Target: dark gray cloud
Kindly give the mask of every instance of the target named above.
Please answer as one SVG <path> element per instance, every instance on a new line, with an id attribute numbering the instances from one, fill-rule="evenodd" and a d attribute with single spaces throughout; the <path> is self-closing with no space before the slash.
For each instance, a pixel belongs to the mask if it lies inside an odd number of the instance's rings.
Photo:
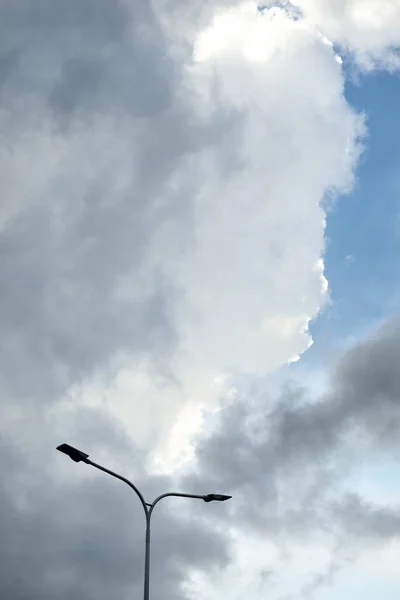
<path id="1" fill-rule="evenodd" d="M 389 506 L 376 505 L 366 501 L 357 494 L 347 494 L 341 501 L 333 505 L 332 516 L 343 524 L 349 536 L 354 536 L 354 538 L 361 540 L 363 544 L 386 542 L 399 537 L 400 531 L 400 509 Z"/>
<path id="2" fill-rule="evenodd" d="M 157 24 L 147 2 L 137 2 L 133 12 L 124 2 L 57 2 L 41 1 L 33 11 L 30 2 L 2 2 L 0 6 L 0 34 L 4 57 L 2 72 L 3 133 L 15 158 L 10 197 L 14 194 L 21 176 L 29 178 L 30 169 L 49 171 L 35 190 L 34 184 L 23 191 L 32 207 L 10 223 L 0 241 L 1 317 L 3 386 L 7 396 L 44 398 L 65 388 L 69 382 L 83 377 L 119 350 L 132 354 L 139 352 L 160 355 L 176 341 L 170 316 L 172 297 L 161 273 L 151 273 L 147 288 L 130 301 L 118 294 L 117 286 L 124 277 L 134 289 L 145 252 L 164 207 L 155 208 L 157 191 L 190 141 L 190 133 L 184 124 L 175 138 L 175 146 L 166 153 L 158 134 L 172 128 L 177 132 L 181 107 L 171 108 L 174 66 L 168 59 Z M 154 122 L 145 127 L 137 127 L 135 119 L 146 116 L 149 109 L 154 115 Z M 65 148 L 56 164 L 52 164 L 52 153 L 58 140 Z M 104 117 L 99 121 L 99 111 L 116 120 L 117 126 L 104 127 Z M 22 151 L 28 156 L 23 172 L 18 172 L 18 156 Z M 154 177 L 149 177 L 150 156 L 155 164 Z M 45 139 L 48 144 L 40 157 L 39 141 Z M 66 125 L 73 128 L 61 134 L 56 132 Z M 124 131 L 117 132 L 123 121 L 127 120 Z M 18 204 L 21 199 L 12 197 L 9 203 Z"/>
<path id="3" fill-rule="evenodd" d="M 175 302 L 180 293 L 165 277 L 157 260 L 148 256 L 162 228 L 176 229 L 175 239 L 184 247 L 190 238 L 192 222 L 191 192 L 197 178 L 177 191 L 168 184 L 171 177 L 193 151 L 213 144 L 231 125 L 231 118 L 217 111 L 209 123 L 200 123 L 190 110 L 190 94 L 177 94 L 181 68 L 169 55 L 160 26 L 148 2 L 70 2 L 42 0 L 33 11 L 30 2 L 1 2 L 0 7 L 0 35 L 4 58 L 0 69 L 3 135 L 6 140 L 3 165 L 9 181 L 3 212 L 3 234 L 0 240 L 0 326 L 2 330 L 0 349 L 3 395 L 13 403 L 15 397 L 44 401 L 65 390 L 69 384 L 83 379 L 117 358 L 142 356 L 161 364 L 180 345 L 174 323 Z"/>
<path id="4" fill-rule="evenodd" d="M 223 411 L 218 428 L 210 437 L 197 441 L 198 473 L 185 475 L 178 483 L 167 477 L 147 477 L 143 469 L 145 456 L 141 455 L 126 436 L 123 426 L 97 410 L 80 407 L 64 422 L 65 432 L 76 431 L 70 441 L 100 459 L 130 475 L 150 499 L 171 488 L 197 492 L 219 491 L 233 494 L 234 502 L 220 505 L 195 504 L 184 512 L 178 503 L 176 513 L 170 505 L 160 506 L 154 521 L 153 589 L 155 598 L 164 597 L 166 593 L 185 598 L 183 583 L 191 569 L 224 568 L 229 562 L 229 539 L 222 533 L 229 524 L 280 544 L 289 540 L 327 537 L 334 542 L 332 561 L 325 573 L 314 573 L 297 597 L 306 597 L 331 582 L 337 572 L 366 548 L 386 543 L 398 536 L 400 519 L 397 508 L 371 504 L 356 493 L 340 493 L 339 483 L 364 461 L 385 450 L 396 451 L 396 432 L 391 425 L 397 423 L 399 412 L 396 356 L 400 347 L 399 321 L 392 321 L 366 340 L 344 354 L 332 372 L 329 390 L 317 401 L 310 401 L 306 390 L 288 384 L 274 403 L 263 394 L 237 402 Z M 51 598 L 56 592 L 59 598 L 104 598 L 112 593 L 115 598 L 124 598 L 131 593 L 141 594 L 143 558 L 141 542 L 143 538 L 143 517 L 140 504 L 129 489 L 101 474 L 87 478 L 89 467 L 72 463 L 48 451 L 61 441 L 50 417 L 45 431 L 46 412 L 31 411 L 2 438 L 1 515 L 8 515 L 3 526 L 8 544 L 2 546 L 1 594 L 12 599 L 30 597 Z"/>
<path id="5" fill-rule="evenodd" d="M 285 387 L 278 398 L 268 397 L 264 390 L 258 390 L 253 398 L 243 397 L 224 410 L 216 429 L 209 438 L 197 440 L 197 474 L 188 474 L 185 485 L 202 485 L 205 477 L 212 486 L 216 484 L 234 494 L 236 500 L 227 516 L 236 523 L 241 521 L 263 535 L 287 534 L 303 536 L 325 530 L 337 534 L 344 531 L 364 539 L 367 532 L 373 537 L 397 535 L 396 516 L 382 506 L 377 513 L 362 502 L 349 503 L 349 498 L 345 497 L 340 509 L 332 501 L 332 492 L 359 467 L 385 451 L 388 457 L 397 452 L 397 436 L 400 414 L 400 382 L 398 370 L 398 359 L 400 348 L 400 322 L 395 318 L 368 338 L 344 354 L 332 370 L 330 385 L 324 396 L 312 401 L 308 397 L 307 390 L 293 384 Z M 359 526 L 354 515 L 359 515 Z M 352 520 L 354 527 L 348 526 Z"/>
<path id="6" fill-rule="evenodd" d="M 59 401 L 66 391 L 100 372 L 105 379 L 124 361 L 149 360 L 158 368 L 166 371 L 180 340 L 174 326 L 175 302 L 181 291 L 173 288 L 153 254 L 157 236 L 164 227 L 176 228 L 176 240 L 184 246 L 190 238 L 192 216 L 191 193 L 197 179 L 176 191 L 168 182 L 191 152 L 210 145 L 232 126 L 229 115 L 217 114 L 207 123 L 199 123 L 190 108 L 190 93 L 177 95 L 180 67 L 169 55 L 161 30 L 148 2 L 61 1 L 0 2 L 0 88 L 4 201 L 1 208 L 0 265 L 0 400 L 0 507 L 2 538 L 0 546 L 0 596 L 12 600 L 27 598 L 124 598 L 141 595 L 143 580 L 143 548 L 144 522 L 141 505 L 126 486 L 99 473 L 95 477 L 55 452 L 55 446 L 64 440 L 86 449 L 99 461 L 134 478 L 149 500 L 176 487 L 172 479 L 149 477 L 144 471 L 146 455 L 133 446 L 122 425 L 106 411 L 87 407 L 70 398 Z M 181 586 L 191 569 L 207 570 L 224 566 L 228 560 L 227 539 L 205 520 L 205 506 L 199 506 L 195 524 L 180 504 L 157 507 L 154 519 L 152 597 L 185 597 Z"/>
<path id="7" fill-rule="evenodd" d="M 337 574 L 359 558 L 364 551 L 384 547 L 399 537 L 400 511 L 394 505 L 374 504 L 352 487 L 352 476 L 377 460 L 391 459 L 398 454 L 398 438 L 400 411 L 400 383 L 398 371 L 398 358 L 400 350 L 400 321 L 394 318 L 341 356 L 331 370 L 326 392 L 316 399 L 305 388 L 293 383 L 285 385 L 278 396 L 267 393 L 265 381 L 259 385 L 253 383 L 231 404 L 218 415 L 213 432 L 207 437 L 199 438 L 196 445 L 196 466 L 183 477 L 181 486 L 198 490 L 204 487 L 218 488 L 233 495 L 234 499 L 214 522 L 220 526 L 230 524 L 249 535 L 270 541 L 283 555 L 292 543 L 319 543 L 330 552 L 330 561 L 325 569 L 310 570 L 305 582 L 294 595 L 279 596 L 280 600 L 309 598 L 333 582 Z M 287 573 L 272 569 L 273 581 L 286 580 Z"/>
<path id="8" fill-rule="evenodd" d="M 16 94 L 27 103 L 26 108 L 32 107 L 33 97 L 41 103 L 47 103 L 60 117 L 70 117 L 75 112 L 90 114 L 98 111 L 123 110 L 132 114 L 144 116 L 153 115 L 168 106 L 173 94 L 175 69 L 164 44 L 162 32 L 147 0 L 140 0 L 130 7 L 128 3 L 121 1 L 111 4 L 101 1 L 85 0 L 81 2 L 50 1 L 44 0 L 36 4 L 34 10 L 29 2 L 22 1 L 17 3 L 5 0 L 0 7 L 2 34 L 3 59 L 0 78 L 3 82 L 2 97 L 10 109 Z"/>
<path id="9" fill-rule="evenodd" d="M 75 428 L 71 442 L 131 476 L 149 498 L 170 489 L 199 492 L 218 491 L 234 494 L 232 503 L 212 506 L 201 503 L 182 511 L 180 503 L 174 512 L 172 499 L 159 507 L 154 522 L 153 587 L 155 599 L 168 593 L 184 599 L 185 593 L 181 586 L 191 569 L 225 568 L 229 561 L 229 539 L 221 532 L 229 524 L 252 531 L 279 544 L 284 540 L 327 537 L 335 542 L 332 561 L 326 572 L 315 574 L 299 593 L 303 597 L 330 583 L 335 574 L 365 548 L 386 543 L 398 536 L 400 517 L 397 508 L 372 504 L 354 492 L 340 495 L 338 486 L 353 469 L 383 450 L 396 451 L 396 433 L 391 426 L 397 422 L 399 414 L 399 391 L 396 358 L 400 347 L 399 321 L 392 321 L 366 340 L 344 354 L 332 371 L 330 388 L 318 401 L 309 402 L 307 390 L 288 385 L 268 409 L 268 398 L 260 396 L 237 402 L 223 411 L 219 427 L 209 438 L 199 440 L 197 448 L 198 470 L 177 482 L 168 477 L 148 477 L 143 470 L 145 456 L 138 452 L 124 432 L 123 426 L 97 410 L 80 407 L 63 421 L 66 433 Z M 130 593 L 141 594 L 143 558 L 143 518 L 141 506 L 128 488 L 100 473 L 88 478 L 88 467 L 72 463 L 50 451 L 59 441 L 60 431 L 52 431 L 53 420 L 47 419 L 50 432 L 43 429 L 44 412 L 33 411 L 2 436 L 2 515 L 8 515 L 3 526 L 9 545 L 2 545 L 2 596 L 13 598 L 35 597 L 50 598 L 57 592 L 59 597 L 104 598 L 112 593 L 115 598 L 124 598 Z"/>
<path id="10" fill-rule="evenodd" d="M 11 440 L 5 435 L 2 440 L 0 506 L 2 518 L 2 543 L 0 547 L 0 595 L 11 600 L 19 598 L 109 598 L 124 599 L 130 596 L 141 596 L 143 582 L 144 515 L 139 500 L 126 485 L 101 473 L 88 478 L 88 467 L 72 463 L 44 444 L 30 445 L 28 455 L 22 441 Z M 167 594 L 179 598 L 185 595 L 178 590 L 189 569 L 207 569 L 213 566 L 223 567 L 228 559 L 226 540 L 216 534 L 204 519 L 194 520 L 173 505 L 174 500 L 168 500 L 169 506 L 165 509 L 160 505 L 154 514 L 152 564 L 152 597 L 161 598 Z M 98 415 L 92 414 L 97 449 L 110 454 L 123 448 L 126 460 L 135 455 L 135 450 L 128 444 L 109 417 L 100 424 Z M 149 478 L 134 467 L 136 484 L 143 490 L 148 501 L 160 493 L 174 490 L 174 482 L 165 477 Z M 87 443 L 90 447 L 90 436 L 86 430 Z M 53 436 L 46 435 L 46 441 L 53 440 Z M 40 436 L 40 428 L 35 427 L 36 434 Z M 62 469 L 67 477 L 59 477 Z"/>

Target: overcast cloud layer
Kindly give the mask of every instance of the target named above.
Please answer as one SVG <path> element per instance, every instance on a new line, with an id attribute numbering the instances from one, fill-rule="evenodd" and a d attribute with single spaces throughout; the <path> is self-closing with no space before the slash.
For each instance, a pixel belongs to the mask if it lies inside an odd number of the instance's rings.
<path id="1" fill-rule="evenodd" d="M 333 377 L 332 392 L 321 404 L 307 409 L 291 408 L 286 395 L 274 400 L 260 435 L 268 439 L 257 446 L 239 429 L 252 409 L 256 415 L 266 400 L 258 394 L 229 395 L 230 376 L 265 374 L 300 356 L 312 342 L 307 326 L 327 302 L 327 283 L 323 275 L 324 231 L 327 206 L 338 194 L 350 191 L 365 129 L 363 115 L 356 115 L 345 99 L 340 43 L 360 67 L 395 66 L 397 2 L 387 3 L 388 10 L 374 29 L 354 16 L 357 2 L 343 3 L 340 12 L 328 0 L 323 14 L 312 1 L 257 9 L 254 3 L 148 2 L 87 0 L 53 1 L 0 0 L 0 103 L 2 198 L 0 209 L 1 337 L 0 341 L 1 441 L 1 512 L 8 542 L 2 545 L 0 596 L 7 598 L 124 598 L 140 594 L 142 583 L 142 516 L 136 499 L 112 482 L 55 456 L 54 445 L 67 440 L 139 481 L 149 498 L 178 484 L 174 470 L 181 460 L 193 459 L 192 435 L 197 433 L 199 474 L 186 474 L 181 486 L 236 493 L 234 507 L 196 505 L 196 519 L 177 520 L 177 514 L 159 506 L 154 548 L 154 597 L 188 597 L 188 576 L 199 591 L 208 587 L 204 577 L 229 573 L 235 563 L 233 537 L 251 526 L 270 535 L 273 529 L 264 512 L 279 497 L 260 477 L 264 457 L 271 469 L 283 470 L 280 525 L 293 540 L 315 514 L 307 496 L 337 480 L 337 463 L 347 447 L 340 437 L 357 421 L 374 448 L 379 447 L 373 410 L 381 394 L 395 398 L 397 379 L 389 391 L 377 376 L 373 407 L 362 404 L 357 358 L 374 363 L 375 356 L 361 347 L 348 356 Z M 294 455 L 309 476 L 298 504 L 288 516 L 284 510 Z M 202 438 L 202 410 L 212 411 L 229 404 L 221 419 L 222 432 Z M 345 532 L 346 502 L 333 506 L 322 491 L 316 495 L 327 515 L 336 510 L 339 536 Z M 385 331 L 371 342 L 372 348 L 398 344 L 398 328 L 391 338 Z M 367 533 L 372 530 L 362 501 L 352 498 L 349 505 L 363 516 Z M 246 486 L 257 496 L 257 506 L 245 508 L 240 497 Z M 318 449 L 324 463 L 315 467 L 312 453 Z M 232 448 L 249 455 L 243 464 Z M 367 8 L 373 16 L 379 3 L 370 2 Z M 384 414 L 397 414 L 394 401 Z M 393 363 L 388 375 L 397 376 Z M 350 389 L 354 403 L 346 401 Z"/>

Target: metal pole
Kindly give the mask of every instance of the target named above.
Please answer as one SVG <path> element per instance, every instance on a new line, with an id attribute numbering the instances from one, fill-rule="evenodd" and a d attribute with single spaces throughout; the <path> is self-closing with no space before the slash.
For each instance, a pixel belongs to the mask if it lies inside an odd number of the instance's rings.
<path id="1" fill-rule="evenodd" d="M 145 563 L 144 586 L 144 600 L 149 600 L 150 574 L 150 554 L 151 532 L 150 523 L 151 525 L 151 518 L 154 508 L 159 501 L 164 498 L 169 496 L 184 497 L 200 499 L 204 499 L 204 496 L 200 495 L 195 495 L 179 493 L 171 493 L 165 493 L 156 498 L 151 505 L 147 505 L 145 502 L 146 510 L 146 527 L 145 550 Z M 151 506 L 149 509 L 146 507 Z"/>
<path id="2" fill-rule="evenodd" d="M 152 504 L 148 505 L 145 501 L 143 496 L 136 486 L 131 481 L 120 475 L 94 462 L 87 458 L 84 462 L 124 482 L 135 491 L 139 498 L 145 511 L 146 523 L 145 546 L 145 556 L 144 579 L 144 600 L 149 600 L 150 576 L 150 551 L 151 533 L 150 526 L 152 513 L 156 504 L 162 499 L 169 496 L 186 497 L 191 498 L 204 499 L 204 496 L 179 493 L 165 493 L 156 498 Z"/>
<path id="3" fill-rule="evenodd" d="M 145 548 L 145 561 L 144 584 L 144 600 L 149 600 L 149 595 L 150 573 L 150 534 L 151 536 L 150 527 L 150 511 L 148 511 L 146 517 L 146 525 Z"/>

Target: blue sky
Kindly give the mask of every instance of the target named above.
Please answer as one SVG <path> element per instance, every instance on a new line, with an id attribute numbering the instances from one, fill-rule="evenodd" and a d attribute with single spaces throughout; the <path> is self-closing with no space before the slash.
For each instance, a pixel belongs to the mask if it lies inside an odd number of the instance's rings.
<path id="1" fill-rule="evenodd" d="M 399 210 L 400 188 L 400 120 L 397 115 L 400 104 L 400 76 L 384 72 L 360 76 L 355 82 L 349 70 L 345 96 L 356 111 L 365 113 L 368 130 L 364 152 L 359 164 L 355 186 L 352 193 L 337 200 L 327 219 L 325 264 L 332 302 L 311 325 L 314 344 L 302 359 L 302 363 L 319 363 L 337 347 L 347 343 L 353 338 L 360 338 L 379 321 L 398 312 L 399 300 L 400 263 L 398 259 L 400 248 L 400 227 Z"/>

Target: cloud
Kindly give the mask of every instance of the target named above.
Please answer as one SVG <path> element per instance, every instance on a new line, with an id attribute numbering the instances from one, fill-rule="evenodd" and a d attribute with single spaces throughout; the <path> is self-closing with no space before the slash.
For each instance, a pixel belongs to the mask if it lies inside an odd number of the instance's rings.
<path id="1" fill-rule="evenodd" d="M 308 323 L 324 303 L 326 288 L 320 257 L 323 251 L 325 214 L 318 202 L 333 189 L 349 190 L 352 182 L 352 171 L 358 152 L 357 139 L 362 130 L 362 121 L 350 110 L 342 95 L 342 74 L 331 48 L 327 47 L 317 33 L 288 18 L 284 12 L 260 15 L 251 3 L 218 15 L 199 35 L 194 48 L 195 62 L 189 72 L 203 100 L 199 110 L 211 110 L 211 106 L 229 106 L 240 115 L 240 129 L 232 139 L 239 157 L 238 168 L 220 177 L 213 167 L 216 161 L 206 154 L 195 164 L 199 171 L 204 163 L 209 166 L 198 202 L 194 252 L 181 259 L 178 272 L 187 303 L 181 313 L 181 338 L 186 340 L 185 350 L 196 366 L 183 380 L 187 397 L 204 397 L 198 385 L 191 390 L 190 381 L 208 380 L 222 372 L 239 370 L 249 372 L 269 371 L 301 354 L 309 346 Z M 245 48 L 248 40 L 257 45 L 257 59 Z M 314 86 L 310 78 L 315 73 L 319 86 Z M 223 40 L 221 47 L 215 48 L 214 40 Z M 306 223 L 311 236 L 304 236 Z M 304 284 L 309 291 L 301 293 Z"/>
<path id="2" fill-rule="evenodd" d="M 293 4 L 300 9 L 305 18 L 318 27 L 327 38 L 352 54 L 355 59 L 362 68 L 369 71 L 375 68 L 398 69 L 400 65 L 399 59 L 400 37 L 400 7 L 397 0 L 388 0 L 383 2 L 379 0 L 322 0 L 294 0 Z"/>
<path id="3" fill-rule="evenodd" d="M 266 392 L 264 383 L 252 386 L 251 392 L 238 393 L 233 402 L 219 413 L 219 428 L 210 437 L 198 440 L 197 456 L 201 465 L 206 465 L 210 476 L 215 469 L 215 480 L 225 476 L 224 484 L 228 487 L 244 486 L 264 470 L 273 474 L 266 466 L 284 468 L 294 476 L 299 467 L 318 469 L 319 463 L 329 466 L 329 457 L 332 453 L 339 459 L 338 451 L 352 443 L 350 432 L 366 436 L 364 443 L 368 441 L 371 449 L 392 449 L 399 415 L 398 391 L 400 386 L 397 370 L 397 358 L 400 342 L 400 322 L 394 318 L 341 356 L 332 367 L 327 389 L 318 397 L 309 399 L 307 389 L 293 383 L 283 386 L 277 398 Z M 361 453 L 367 448 L 359 437 Z M 354 453 L 354 459 L 358 460 L 360 456 Z M 270 481 L 265 480 L 264 484 L 268 486 Z"/>
<path id="4" fill-rule="evenodd" d="M 195 489 L 206 481 L 211 487 L 217 483 L 234 496 L 235 501 L 220 518 L 234 524 L 242 543 L 246 535 L 267 551 L 271 544 L 278 553 L 286 550 L 294 561 L 293 572 L 297 573 L 296 560 L 301 560 L 296 545 L 301 544 L 307 553 L 316 543 L 323 555 L 327 555 L 327 566 L 321 565 L 313 577 L 305 570 L 304 594 L 310 593 L 326 583 L 350 561 L 355 563 L 364 552 L 383 547 L 399 538 L 399 512 L 396 504 L 378 503 L 360 494 L 352 476 L 362 468 L 397 455 L 397 435 L 400 413 L 397 359 L 400 347 L 400 329 L 398 320 L 393 319 L 349 350 L 331 367 L 329 385 L 319 398 L 309 398 L 307 389 L 291 384 L 283 387 L 279 396 L 268 395 L 265 384 L 254 386 L 250 394 L 245 392 L 217 415 L 211 434 L 196 441 L 196 466 L 183 477 L 184 485 Z M 283 575 L 290 567 L 283 569 L 273 552 L 269 561 L 281 586 L 285 586 Z M 301 580 L 296 580 L 298 589 L 302 588 Z"/>
<path id="5" fill-rule="evenodd" d="M 159 355 L 176 340 L 166 305 L 173 301 L 172 282 L 166 282 L 155 264 L 146 266 L 146 254 L 156 228 L 160 228 L 174 213 L 174 202 L 163 189 L 181 154 L 191 147 L 191 122 L 182 118 L 180 105 L 173 106 L 164 86 L 173 84 L 173 67 L 168 71 L 163 49 L 150 53 L 146 39 L 162 41 L 150 16 L 142 14 L 136 23 L 121 4 L 116 4 L 110 17 L 108 7 L 59 4 L 43 3 L 35 17 L 39 23 L 29 21 L 29 10 L 14 4 L 2 8 L 8 39 L 19 57 L 17 66 L 4 84 L 3 130 L 8 137 L 9 153 L 5 156 L 6 188 L 9 192 L 4 206 L 2 252 L 6 258 L 1 275 L 5 291 L 2 301 L 5 384 L 10 376 L 9 393 L 23 394 L 25 382 L 30 396 L 42 397 L 46 386 L 50 386 L 49 394 L 56 394 L 121 351 L 133 354 L 138 347 L 142 356 L 147 352 Z M 62 86 L 72 61 L 75 69 L 83 68 L 90 58 L 94 70 L 102 69 L 101 87 L 93 87 L 87 72 L 84 79 L 87 88 L 83 99 L 80 81 L 69 81 L 65 95 Z M 147 113 L 150 107 L 138 77 L 157 88 L 158 115 L 150 119 Z M 184 223 L 186 213 L 180 191 L 175 195 L 177 212 Z M 120 101 L 124 91 L 128 89 L 143 105 Z M 25 47 L 18 34 L 21 28 L 26 28 L 29 45 Z M 14 379 L 12 363 L 21 365 L 19 377 Z M 124 64 L 134 55 L 137 70 Z M 140 66 L 140 61 L 147 61 L 148 76 Z M 134 34 L 135 27 L 141 28 L 143 40 Z M 108 48 L 109 62 L 100 54 Z M 156 72 L 161 63 L 165 69 L 161 74 Z M 97 14 L 93 23 L 90 18 L 91 12 Z M 117 74 L 113 62 L 123 71 Z M 126 69 L 132 77 L 127 82 Z"/>
<path id="6" fill-rule="evenodd" d="M 106 476 L 91 473 L 64 458 L 46 445 L 50 437 L 47 433 L 45 443 L 28 444 L 30 453 L 26 456 L 24 440 L 2 436 L 0 509 L 2 516 L 3 542 L 1 546 L 0 589 L 2 596 L 12 599 L 28 596 L 35 598 L 71 597 L 124 599 L 129 595 L 141 595 L 143 584 L 144 531 L 145 524 L 143 511 L 139 501 L 126 486 Z M 152 576 L 152 595 L 159 599 L 166 593 L 183 598 L 179 588 L 188 568 L 200 570 L 224 566 L 228 560 L 228 550 L 223 535 L 216 536 L 210 525 L 200 517 L 196 524 L 185 515 L 185 510 L 169 500 L 170 510 L 158 506 L 153 522 Z M 126 461 L 135 449 L 123 437 L 109 415 L 101 422 L 97 414 L 80 414 L 80 426 L 85 420 L 92 428 L 92 435 L 96 440 L 97 449 L 111 456 L 123 448 Z M 148 501 L 166 490 L 173 491 L 173 483 L 167 478 L 148 478 L 137 468 L 134 479 L 144 492 Z M 37 436 L 41 436 L 39 423 L 31 422 Z M 91 432 L 86 430 L 85 434 L 90 447 Z M 56 444 L 56 436 L 53 432 L 51 442 Z"/>
<path id="7" fill-rule="evenodd" d="M 384 506 L 375 506 L 367 502 L 356 494 L 350 494 L 345 497 L 341 503 L 336 506 L 333 515 L 345 526 L 349 536 L 357 537 L 363 540 L 363 543 L 370 542 L 384 541 L 398 538 L 400 531 L 400 511 L 396 508 Z"/>
<path id="8" fill-rule="evenodd" d="M 324 247 L 325 213 L 320 203 L 329 192 L 350 189 L 363 125 L 343 98 L 343 75 L 332 51 L 311 28 L 288 18 L 284 11 L 260 14 L 253 5 L 243 5 L 213 21 L 193 38 L 192 54 L 176 55 L 165 23 L 163 27 L 147 4 L 116 3 L 112 17 L 108 6 L 97 7 L 95 20 L 89 19 L 94 5 L 59 4 L 43 2 L 31 24 L 28 7 L 4 4 L 5 39 L 14 65 L 5 75 L 3 120 L 10 150 L 4 159 L 10 193 L 3 214 L 2 254 L 7 257 L 0 275 L 5 291 L 2 301 L 2 385 L 7 398 L 48 402 L 69 394 L 70 386 L 103 389 L 98 402 L 114 388 L 118 369 L 131 369 L 132 381 L 145 377 L 153 382 L 148 392 L 166 423 L 172 423 L 187 401 L 212 406 L 217 400 L 209 391 L 215 378 L 232 371 L 265 372 L 299 356 L 311 343 L 307 325 L 325 303 L 326 288 L 321 257 Z M 206 38 L 232 26 L 243 30 L 239 37 L 228 36 L 223 56 L 194 61 Z M 243 42 L 255 32 L 262 60 L 248 58 Z M 130 416 L 125 414 L 134 434 L 136 406 L 133 402 Z M 160 425 L 159 438 L 169 437 L 168 430 Z M 154 441 L 152 435 L 142 442 L 149 447 Z M 157 369 L 164 375 L 157 379 L 152 376 Z"/>
<path id="9" fill-rule="evenodd" d="M 397 0 L 273 0 L 268 0 L 261 2 L 244 2 L 240 0 L 217 0 L 205 3 L 198 0 L 192 0 L 183 6 L 173 0 L 154 0 L 153 4 L 157 9 L 166 23 L 174 23 L 177 31 L 182 35 L 186 33 L 188 37 L 192 36 L 195 22 L 201 28 L 205 27 L 215 15 L 223 15 L 228 10 L 246 6 L 252 11 L 258 7 L 259 11 L 279 14 L 284 11 L 287 16 L 295 20 L 305 21 L 318 30 L 331 42 L 341 47 L 341 51 L 349 53 L 361 68 L 368 71 L 378 68 L 393 70 L 398 68 L 399 64 L 398 50 L 400 46 L 399 28 L 400 10 Z"/>

